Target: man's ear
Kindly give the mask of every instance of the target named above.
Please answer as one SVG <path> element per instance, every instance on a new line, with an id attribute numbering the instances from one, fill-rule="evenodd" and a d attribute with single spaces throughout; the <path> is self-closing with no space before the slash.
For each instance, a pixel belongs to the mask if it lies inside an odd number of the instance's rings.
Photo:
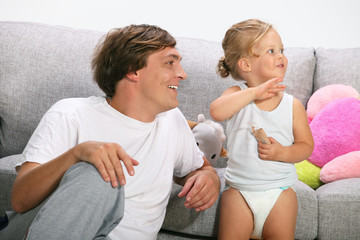
<path id="1" fill-rule="evenodd" d="M 251 64 L 249 60 L 250 59 L 245 58 L 241 58 L 238 62 L 238 65 L 239 69 L 240 69 L 245 72 L 250 72 L 251 70 Z"/>
<path id="2" fill-rule="evenodd" d="M 139 73 L 137 72 L 131 72 L 127 74 L 126 75 L 126 76 L 129 80 L 134 81 L 136 81 L 136 83 L 139 79 Z"/>

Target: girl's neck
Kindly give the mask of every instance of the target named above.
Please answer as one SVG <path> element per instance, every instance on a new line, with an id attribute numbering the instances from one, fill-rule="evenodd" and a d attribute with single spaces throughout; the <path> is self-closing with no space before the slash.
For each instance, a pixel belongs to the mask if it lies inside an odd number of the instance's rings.
<path id="1" fill-rule="evenodd" d="M 254 102 L 259 109 L 265 111 L 269 111 L 269 112 L 274 110 L 277 108 L 281 101 L 284 93 L 282 92 L 277 92 L 276 95 L 270 98 L 263 100 L 255 100 Z"/>

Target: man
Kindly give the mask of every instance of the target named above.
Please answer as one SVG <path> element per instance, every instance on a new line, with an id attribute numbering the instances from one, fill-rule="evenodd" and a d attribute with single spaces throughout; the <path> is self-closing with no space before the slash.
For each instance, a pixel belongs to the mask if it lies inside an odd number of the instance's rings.
<path id="1" fill-rule="evenodd" d="M 219 180 L 215 172 L 198 148 L 184 117 L 178 109 L 177 90 L 180 81 L 186 79 L 186 74 L 180 65 L 181 57 L 175 48 L 176 40 L 164 30 L 155 26 L 143 25 L 131 25 L 108 33 L 105 39 L 97 48 L 92 63 L 95 80 L 107 96 L 60 100 L 44 116 L 24 151 L 12 193 L 12 205 L 15 211 L 9 214 L 9 226 L 0 232 L 0 238 L 21 239 L 25 236 L 29 239 L 108 239 L 108 234 L 111 239 L 155 239 L 164 219 L 173 179 L 184 186 L 178 197 L 186 197 L 185 206 L 200 211 L 207 209 L 216 201 L 219 193 Z"/>

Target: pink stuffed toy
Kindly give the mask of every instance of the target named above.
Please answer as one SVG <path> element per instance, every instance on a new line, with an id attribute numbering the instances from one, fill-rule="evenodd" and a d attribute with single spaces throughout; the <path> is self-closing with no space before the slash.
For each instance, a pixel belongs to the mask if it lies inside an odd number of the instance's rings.
<path id="1" fill-rule="evenodd" d="M 325 183 L 341 179 L 353 177 L 360 177 L 360 99 L 357 90 L 349 86 L 338 84 L 334 84 L 322 88 L 315 92 L 308 101 L 307 110 L 308 117 L 315 144 L 313 154 L 309 157 L 308 162 L 321 168 L 320 173 L 320 180 Z"/>
<path id="2" fill-rule="evenodd" d="M 313 136 L 315 145 L 313 152 L 308 161 L 320 167 L 322 167 L 335 158 L 353 151 L 360 151 L 360 100 L 352 97 L 346 97 L 331 102 L 324 107 L 314 118 L 311 122 L 310 126 Z"/>
<path id="3" fill-rule="evenodd" d="M 349 178 L 360 178 L 360 151 L 354 151 L 338 157 L 334 159 L 323 167 L 320 172 L 320 180 L 324 183 L 326 183 L 342 179 Z"/>
<path id="4" fill-rule="evenodd" d="M 312 95 L 308 102 L 307 111 L 310 127 L 314 138 L 315 146 L 312 155 L 305 161 L 295 164 L 299 179 L 311 187 L 315 189 L 325 183 L 346 178 L 360 177 L 360 144 L 358 139 L 360 139 L 360 94 L 352 87 L 339 84 L 332 84 L 319 89 Z"/>
<path id="5" fill-rule="evenodd" d="M 319 89 L 312 95 L 308 102 L 307 107 L 307 114 L 309 121 L 310 122 L 311 122 L 315 115 L 326 105 L 334 100 L 346 97 L 351 97 L 358 98 L 359 94 L 356 89 L 350 86 L 339 84 L 332 84 L 334 85 L 329 85 Z"/>

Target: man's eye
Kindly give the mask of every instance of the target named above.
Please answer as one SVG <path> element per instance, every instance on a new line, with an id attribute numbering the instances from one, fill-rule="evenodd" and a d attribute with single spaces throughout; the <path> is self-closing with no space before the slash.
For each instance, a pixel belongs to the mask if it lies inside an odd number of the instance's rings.
<path id="1" fill-rule="evenodd" d="M 169 61 L 168 63 L 169 65 L 173 65 L 174 63 L 174 61 Z"/>

